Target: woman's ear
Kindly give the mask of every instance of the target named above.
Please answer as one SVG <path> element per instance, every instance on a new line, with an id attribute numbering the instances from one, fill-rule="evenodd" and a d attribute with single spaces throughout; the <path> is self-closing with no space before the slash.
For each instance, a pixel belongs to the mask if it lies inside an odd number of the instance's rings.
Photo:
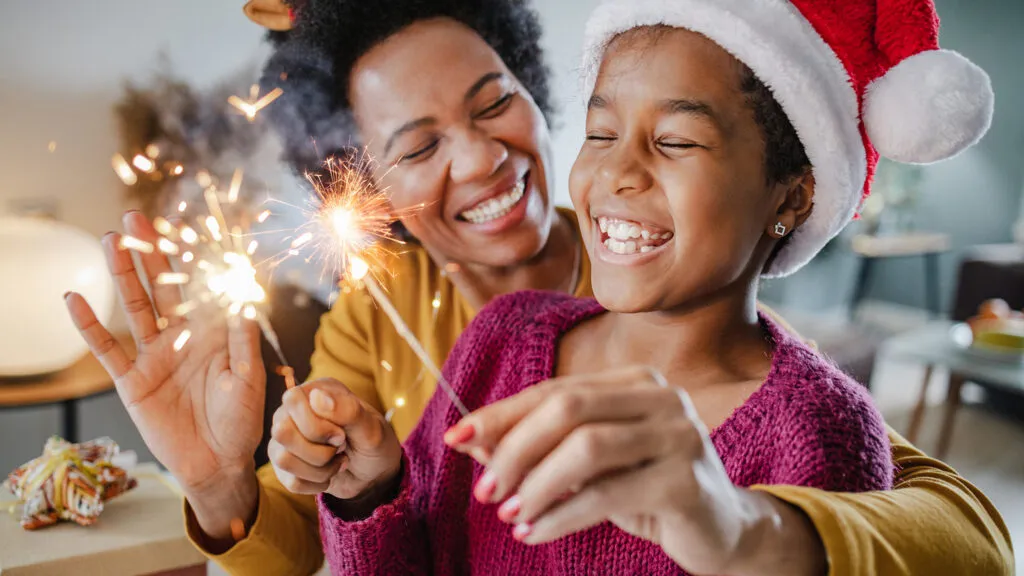
<path id="1" fill-rule="evenodd" d="M 782 189 L 774 217 L 766 226 L 769 235 L 776 238 L 783 238 L 805 222 L 812 212 L 815 187 L 815 179 L 811 169 L 807 168 L 803 173 L 779 185 Z"/>

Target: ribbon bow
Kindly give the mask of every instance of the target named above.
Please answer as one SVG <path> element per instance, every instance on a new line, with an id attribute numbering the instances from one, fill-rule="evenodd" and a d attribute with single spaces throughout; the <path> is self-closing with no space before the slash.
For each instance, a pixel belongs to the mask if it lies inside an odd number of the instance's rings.
<path id="1" fill-rule="evenodd" d="M 15 496 L 24 503 L 20 524 L 23 528 L 33 530 L 56 523 L 61 520 L 72 521 L 84 526 L 93 524 L 102 511 L 104 502 L 134 487 L 137 481 L 128 477 L 125 471 L 111 463 L 112 458 L 118 454 L 119 448 L 109 437 L 79 444 L 72 444 L 58 437 L 51 437 L 45 445 L 43 455 L 14 470 L 9 476 L 7 482 Z"/>

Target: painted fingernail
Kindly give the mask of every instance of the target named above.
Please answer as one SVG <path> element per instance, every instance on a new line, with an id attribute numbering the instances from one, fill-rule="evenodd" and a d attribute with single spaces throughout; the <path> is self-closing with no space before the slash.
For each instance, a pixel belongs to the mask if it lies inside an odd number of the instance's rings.
<path id="1" fill-rule="evenodd" d="M 444 438 L 445 443 L 451 446 L 462 444 L 472 439 L 475 434 L 475 430 L 472 424 L 457 424 L 456 426 L 450 429 L 445 433 Z"/>
<path id="2" fill-rule="evenodd" d="M 520 523 L 515 526 L 513 533 L 513 537 L 518 541 L 522 541 L 526 538 L 532 533 L 533 529 L 533 525 L 529 523 Z"/>
<path id="3" fill-rule="evenodd" d="M 518 495 L 513 495 L 501 505 L 498 511 L 498 518 L 505 522 L 512 522 L 518 516 L 521 506 L 521 501 Z"/>
<path id="4" fill-rule="evenodd" d="M 66 291 L 65 293 L 64 291 L 63 298 L 65 300 L 67 300 L 71 293 L 71 291 Z"/>
<path id="5" fill-rule="evenodd" d="M 474 495 L 480 503 L 489 503 L 496 489 L 497 477 L 490 471 L 486 471 L 478 481 L 474 489 Z"/>
<path id="6" fill-rule="evenodd" d="M 316 411 L 322 413 L 333 411 L 335 404 L 334 400 L 330 396 L 318 389 L 314 389 L 310 394 L 309 400 L 312 408 Z"/>

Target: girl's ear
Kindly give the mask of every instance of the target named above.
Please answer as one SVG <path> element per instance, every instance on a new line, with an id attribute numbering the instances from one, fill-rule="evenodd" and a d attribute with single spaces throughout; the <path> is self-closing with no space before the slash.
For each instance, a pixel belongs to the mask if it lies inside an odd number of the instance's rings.
<path id="1" fill-rule="evenodd" d="M 811 169 L 807 168 L 803 173 L 779 185 L 782 189 L 782 193 L 778 203 L 774 217 L 766 225 L 766 230 L 769 235 L 779 239 L 786 236 L 805 222 L 812 212 L 815 187 L 815 179 Z"/>

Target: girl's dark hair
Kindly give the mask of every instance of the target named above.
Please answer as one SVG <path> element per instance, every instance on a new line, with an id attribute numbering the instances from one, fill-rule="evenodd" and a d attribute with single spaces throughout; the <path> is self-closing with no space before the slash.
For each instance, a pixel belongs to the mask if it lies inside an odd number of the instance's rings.
<path id="1" fill-rule="evenodd" d="M 752 110 L 763 137 L 765 145 L 765 167 L 767 179 L 771 183 L 779 183 L 803 173 L 811 164 L 797 133 L 788 117 L 768 87 L 758 79 L 751 69 L 744 64 L 741 74 L 741 90 L 747 98 L 748 105 Z"/>
<path id="2" fill-rule="evenodd" d="M 263 93 L 279 86 L 284 91 L 282 96 L 264 111 L 283 141 L 285 158 L 297 172 L 317 171 L 323 159 L 348 146 L 360 146 L 348 99 L 350 73 L 357 60 L 371 49 L 398 31 L 418 21 L 434 18 L 449 18 L 469 27 L 491 46 L 532 97 L 550 123 L 554 113 L 549 86 L 549 74 L 540 44 L 542 30 L 538 16 L 527 0 L 289 0 L 296 14 L 295 28 L 287 32 L 269 34 L 274 50 L 264 69 L 261 81 Z"/>

